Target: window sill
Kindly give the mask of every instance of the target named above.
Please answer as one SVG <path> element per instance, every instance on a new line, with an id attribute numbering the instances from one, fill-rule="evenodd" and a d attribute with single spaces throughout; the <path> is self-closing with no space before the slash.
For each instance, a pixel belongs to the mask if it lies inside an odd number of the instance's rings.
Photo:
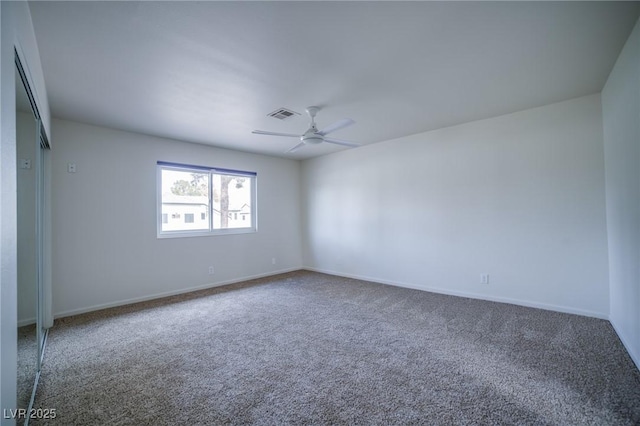
<path id="1" fill-rule="evenodd" d="M 157 239 L 174 238 L 202 237 L 214 236 L 244 234 L 257 233 L 257 229 L 253 228 L 236 228 L 238 229 L 233 229 L 210 231 L 173 231 L 161 232 L 157 234 Z"/>

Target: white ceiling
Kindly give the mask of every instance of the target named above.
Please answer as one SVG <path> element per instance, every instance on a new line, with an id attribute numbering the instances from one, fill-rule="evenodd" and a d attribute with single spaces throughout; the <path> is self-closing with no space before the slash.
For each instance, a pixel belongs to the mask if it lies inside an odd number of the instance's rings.
<path id="1" fill-rule="evenodd" d="M 367 144 L 552 103 L 600 91 L 640 12 L 640 2 L 34 2 L 30 5 L 53 115 L 62 118 L 204 144 L 299 159 L 308 158 L 347 148 L 332 145 L 308 146 L 290 155 L 283 152 L 299 142 L 295 139 L 250 134 L 253 129 L 302 134 L 309 124 L 303 110 L 311 104 L 323 107 L 316 119 L 320 128 L 347 116 L 357 123 L 330 136 Z M 281 106 L 304 114 L 284 122 L 265 116 Z"/>

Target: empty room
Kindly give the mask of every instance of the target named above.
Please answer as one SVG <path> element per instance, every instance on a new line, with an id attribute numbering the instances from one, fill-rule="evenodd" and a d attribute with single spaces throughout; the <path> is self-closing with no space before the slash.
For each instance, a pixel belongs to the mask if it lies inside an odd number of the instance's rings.
<path id="1" fill-rule="evenodd" d="M 0 385 L 1 425 L 118 425 L 235 424 L 638 425 L 640 416 L 640 2 L 268 1 L 1 1 L 0 6 L 0 162 Z"/>

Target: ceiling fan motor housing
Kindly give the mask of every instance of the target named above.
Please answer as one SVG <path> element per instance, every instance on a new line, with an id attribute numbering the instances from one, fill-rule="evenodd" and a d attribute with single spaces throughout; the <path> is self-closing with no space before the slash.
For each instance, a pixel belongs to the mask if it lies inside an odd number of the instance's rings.
<path id="1" fill-rule="evenodd" d="M 313 126 L 303 134 L 300 138 L 301 141 L 306 144 L 319 144 L 323 142 L 324 140 L 323 136 L 316 133 L 317 129 Z"/>

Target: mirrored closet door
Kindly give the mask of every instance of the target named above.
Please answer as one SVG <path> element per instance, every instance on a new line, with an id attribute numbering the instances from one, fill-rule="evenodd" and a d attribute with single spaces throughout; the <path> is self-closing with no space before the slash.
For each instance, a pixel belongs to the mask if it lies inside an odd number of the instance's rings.
<path id="1" fill-rule="evenodd" d="M 19 419 L 18 423 L 28 424 L 28 414 L 35 395 L 46 338 L 46 329 L 44 325 L 44 225 L 46 180 L 45 179 L 45 151 L 48 147 L 47 139 L 40 120 L 37 106 L 28 84 L 24 70 L 16 53 L 16 145 L 17 221 L 17 311 L 18 319 L 17 407 L 27 414 Z"/>

